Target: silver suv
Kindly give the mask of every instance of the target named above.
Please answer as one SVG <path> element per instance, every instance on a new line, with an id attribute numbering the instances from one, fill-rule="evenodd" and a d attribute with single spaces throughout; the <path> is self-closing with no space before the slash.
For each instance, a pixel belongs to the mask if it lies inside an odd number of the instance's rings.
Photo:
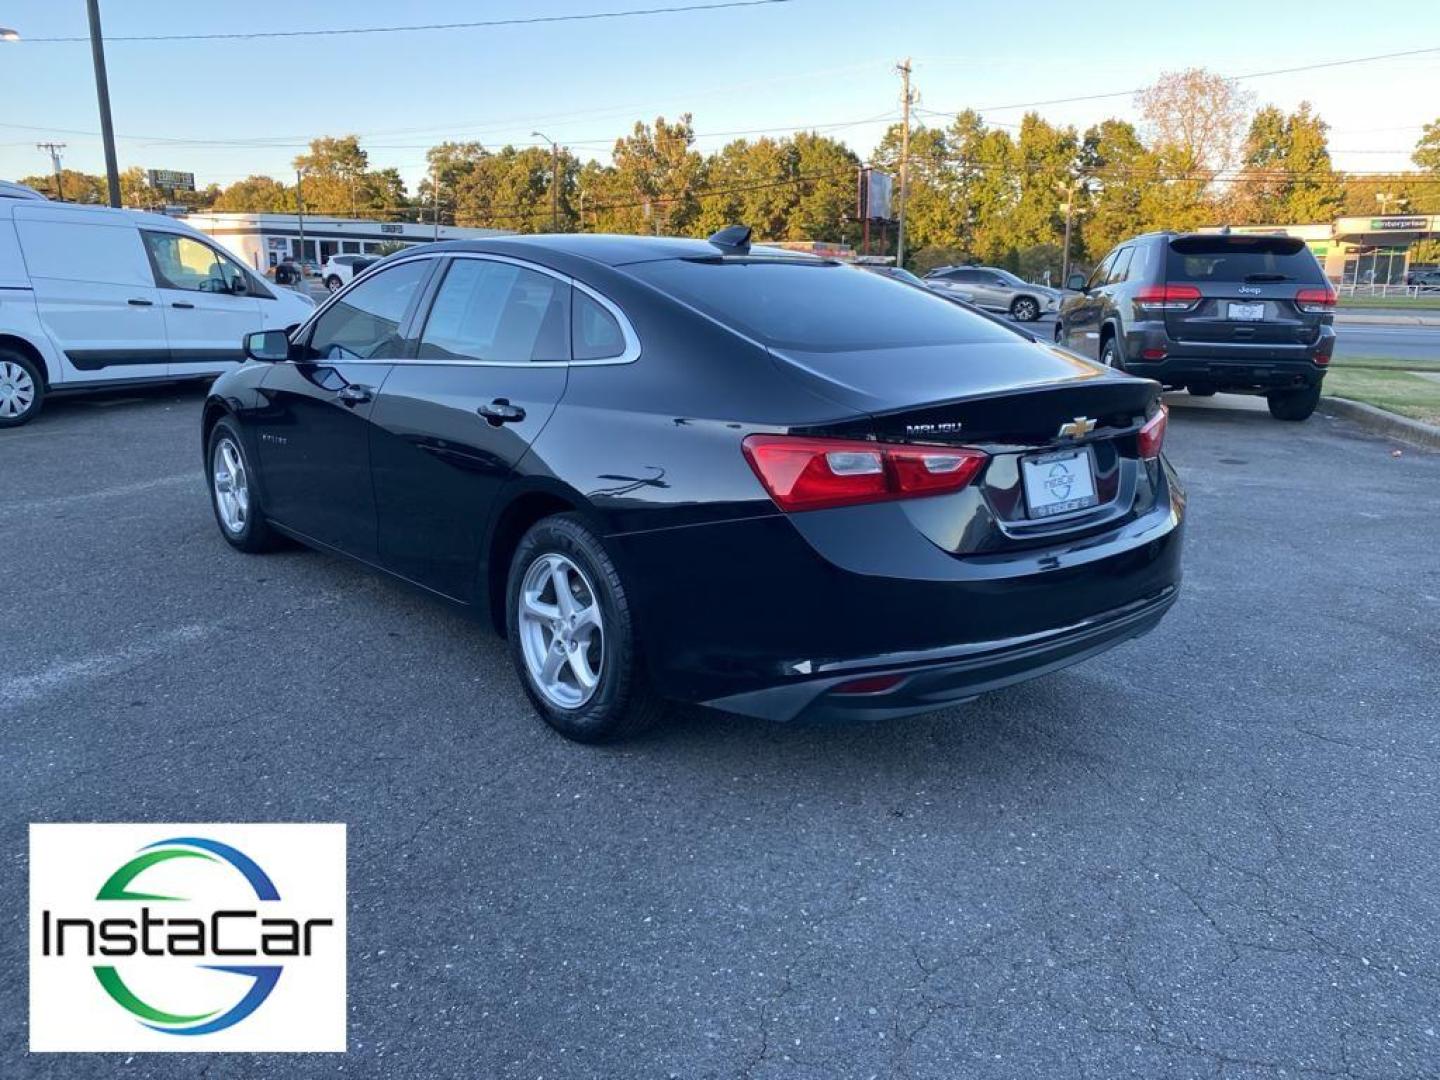
<path id="1" fill-rule="evenodd" d="M 1058 309 L 1062 296 L 1059 290 L 1025 282 L 1008 271 L 988 266 L 948 266 L 935 269 L 926 275 L 925 284 L 939 292 L 960 297 L 983 309 L 1005 312 L 1018 321 L 1029 322 Z"/>

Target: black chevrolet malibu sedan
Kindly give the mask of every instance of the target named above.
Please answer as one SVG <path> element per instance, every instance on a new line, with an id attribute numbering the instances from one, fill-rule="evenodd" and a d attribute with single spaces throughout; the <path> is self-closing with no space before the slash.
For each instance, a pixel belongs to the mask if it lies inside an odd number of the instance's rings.
<path id="1" fill-rule="evenodd" d="M 349 556 L 474 610 L 505 635 L 522 685 L 542 717 L 567 737 L 594 742 L 637 731 L 667 697 L 764 718 L 892 717 L 941 707 L 1087 658 L 1154 627 L 1178 594 L 1184 496 L 1161 451 L 1166 419 L 1157 384 L 1104 368 L 922 290 L 839 263 L 755 247 L 738 227 L 704 241 L 589 235 L 522 237 L 418 246 L 377 264 L 288 334 L 272 330 L 246 339 L 249 363 L 217 380 L 203 410 L 204 462 L 221 533 L 241 551 L 260 551 L 288 539 Z"/>

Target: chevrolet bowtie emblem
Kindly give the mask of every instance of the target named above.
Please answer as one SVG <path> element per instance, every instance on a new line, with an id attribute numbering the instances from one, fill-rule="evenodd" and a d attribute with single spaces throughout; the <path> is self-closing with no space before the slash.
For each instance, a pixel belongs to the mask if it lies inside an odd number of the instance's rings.
<path id="1" fill-rule="evenodd" d="M 1097 422 L 1087 417 L 1077 417 L 1073 421 L 1062 424 L 1057 435 L 1061 438 L 1080 438 L 1094 430 Z"/>

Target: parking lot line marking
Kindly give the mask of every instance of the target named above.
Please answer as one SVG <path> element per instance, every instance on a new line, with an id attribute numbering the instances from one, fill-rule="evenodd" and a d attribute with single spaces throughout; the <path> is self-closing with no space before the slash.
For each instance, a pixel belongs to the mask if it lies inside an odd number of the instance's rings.
<path id="1" fill-rule="evenodd" d="M 162 655 L 172 649 L 198 643 L 214 635 L 222 628 L 216 624 L 190 624 L 157 634 L 146 640 L 109 652 L 99 653 L 78 659 L 54 663 L 34 673 L 9 677 L 0 682 L 0 709 L 22 705 L 63 690 L 79 683 L 91 682 L 117 674 Z"/>
<path id="2" fill-rule="evenodd" d="M 139 482 L 87 492 L 22 500 L 12 505 L 19 511 L 36 511 L 54 509 L 83 503 L 95 499 L 127 496 L 141 494 L 159 488 L 188 483 L 204 485 L 199 471 L 188 471 Z"/>

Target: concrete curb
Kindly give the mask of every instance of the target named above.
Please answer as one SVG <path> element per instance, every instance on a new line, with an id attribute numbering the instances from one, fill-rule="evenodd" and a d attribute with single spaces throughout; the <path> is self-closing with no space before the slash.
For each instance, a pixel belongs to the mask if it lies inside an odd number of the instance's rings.
<path id="1" fill-rule="evenodd" d="M 1336 325 L 1350 324 L 1355 325 L 1379 325 L 1440 327 L 1440 314 L 1432 315 L 1417 315 L 1398 313 L 1394 315 L 1348 314 L 1341 310 L 1334 316 Z"/>
<path id="2" fill-rule="evenodd" d="M 1320 403 L 1320 409 L 1328 414 L 1345 418 L 1377 434 L 1440 452 L 1440 428 L 1420 421 L 1389 412 L 1367 404 L 1337 397 L 1323 396 Z"/>

